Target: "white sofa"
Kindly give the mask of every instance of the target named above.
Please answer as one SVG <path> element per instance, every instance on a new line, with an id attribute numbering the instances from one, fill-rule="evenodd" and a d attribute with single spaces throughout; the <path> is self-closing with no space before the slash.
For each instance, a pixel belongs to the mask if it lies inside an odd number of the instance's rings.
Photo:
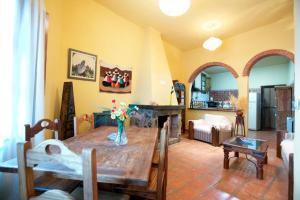
<path id="1" fill-rule="evenodd" d="M 286 169 L 288 169 L 289 159 L 289 155 L 294 153 L 294 140 L 292 139 L 284 139 L 281 143 L 281 156 L 283 160 L 284 166 L 285 164 Z"/>
<path id="2" fill-rule="evenodd" d="M 203 118 L 202 119 L 194 120 L 190 120 L 189 123 L 189 138 L 191 139 L 195 139 L 204 141 L 210 143 L 214 146 L 218 146 L 222 144 L 224 140 L 225 140 L 231 137 L 232 135 L 233 126 L 231 121 L 224 116 L 221 115 L 205 114 Z"/>

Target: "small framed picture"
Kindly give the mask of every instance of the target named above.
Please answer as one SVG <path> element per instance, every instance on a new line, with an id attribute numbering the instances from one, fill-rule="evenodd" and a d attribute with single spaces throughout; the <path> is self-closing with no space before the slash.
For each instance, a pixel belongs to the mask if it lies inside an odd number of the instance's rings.
<path id="1" fill-rule="evenodd" d="M 91 81 L 96 81 L 97 56 L 92 54 L 70 48 L 69 50 L 68 57 L 68 78 L 71 79 L 77 79 Z"/>

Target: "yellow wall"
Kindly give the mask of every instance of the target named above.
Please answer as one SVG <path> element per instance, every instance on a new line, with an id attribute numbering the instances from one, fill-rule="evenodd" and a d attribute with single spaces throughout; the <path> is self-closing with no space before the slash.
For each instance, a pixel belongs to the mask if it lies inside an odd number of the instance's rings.
<path id="1" fill-rule="evenodd" d="M 160 33 L 150 27 L 141 27 L 114 13 L 93 0 L 46 0 L 46 7 L 49 14 L 49 29 L 46 90 L 46 117 L 50 118 L 59 116 L 60 105 L 63 82 L 67 80 L 67 59 L 68 47 L 92 53 L 98 56 L 97 82 L 73 80 L 74 87 L 76 114 L 88 113 L 98 111 L 103 107 L 111 107 L 111 99 L 115 98 L 128 103 L 135 103 L 148 104 L 153 101 L 160 104 L 169 104 L 171 80 L 176 79 L 186 84 L 187 92 L 187 97 L 189 97 L 191 85 L 187 81 L 193 71 L 206 62 L 218 61 L 223 62 L 233 67 L 240 75 L 238 79 L 239 97 L 247 102 L 248 90 L 248 77 L 242 77 L 242 71 L 248 60 L 261 51 L 276 48 L 294 51 L 293 18 L 291 14 L 277 22 L 225 39 L 222 46 L 215 51 L 211 52 L 206 50 L 201 47 L 183 52 L 171 44 L 162 41 Z M 102 93 L 98 92 L 99 64 L 101 60 L 108 63 L 131 67 L 133 71 L 132 94 L 116 94 Z M 187 120 L 201 117 L 206 111 L 193 111 L 187 110 Z M 186 104 L 189 105 L 190 98 L 187 98 Z M 234 113 L 227 114 L 232 119 Z M 174 96 L 171 103 L 176 104 Z"/>
<path id="2" fill-rule="evenodd" d="M 152 100 L 159 104 L 169 104 L 171 97 L 164 95 L 170 92 L 172 80 L 163 48 L 163 44 L 160 35 L 157 31 L 153 30 L 149 32 L 149 28 L 145 28 L 137 25 L 114 13 L 100 4 L 93 0 L 46 0 L 46 8 L 49 15 L 49 34 L 46 82 L 46 117 L 52 118 L 59 116 L 60 105 L 63 83 L 65 81 L 73 81 L 75 103 L 76 111 L 76 115 L 100 111 L 102 107 L 110 108 L 112 98 L 129 103 L 140 103 L 149 104 Z M 99 65 L 101 61 L 112 64 L 131 67 L 133 72 L 132 94 L 121 94 L 103 93 L 98 90 L 99 82 Z M 67 79 L 68 52 L 68 48 L 72 48 L 98 55 L 97 74 L 97 82 Z M 157 84 L 156 80 L 165 80 L 165 85 L 158 87 L 154 87 L 150 93 L 148 88 L 153 85 Z M 150 52 L 148 47 L 152 48 Z M 175 96 L 172 101 L 175 102 Z"/>
<path id="3" fill-rule="evenodd" d="M 220 48 L 213 52 L 205 50 L 201 47 L 188 51 L 182 52 L 182 67 L 170 64 L 171 72 L 182 82 L 186 83 L 187 93 L 187 104 L 189 104 L 190 98 L 190 91 L 191 85 L 188 80 L 193 71 L 203 64 L 214 61 L 226 63 L 235 69 L 239 75 L 238 82 L 239 92 L 239 96 L 244 102 L 248 102 L 248 77 L 243 77 L 242 72 L 248 60 L 249 60 L 255 55 L 266 50 L 275 48 L 288 50 L 294 53 L 294 40 L 293 17 L 294 16 L 290 15 L 281 20 L 265 26 L 257 28 L 248 32 L 243 33 L 224 40 L 223 44 Z M 186 120 L 195 119 L 199 118 L 208 111 L 193 111 L 187 110 L 187 115 Z M 169 55 L 171 51 L 166 47 L 167 55 Z M 245 108 L 245 112 L 247 112 L 247 108 Z M 247 118 L 245 121 L 247 126 Z M 172 63 L 170 60 L 169 63 Z"/>
<path id="4" fill-rule="evenodd" d="M 182 56 L 183 52 L 179 49 L 173 45 L 165 41 L 164 42 L 164 46 L 166 54 L 166 55 L 172 76 L 173 80 L 181 80 L 185 79 L 182 73 L 181 72 L 183 71 L 184 67 L 182 61 Z"/>
<path id="5" fill-rule="evenodd" d="M 45 118 L 51 118 L 59 116 L 59 112 L 60 108 L 59 107 L 61 99 L 61 94 L 62 74 L 60 69 L 62 66 L 61 62 L 62 54 L 61 52 L 62 48 L 62 20 L 61 22 L 63 12 L 62 7 L 62 0 L 50 0 L 46 1 L 46 5 L 49 16 L 50 23 L 48 29 L 48 34 L 47 55 L 46 72 L 45 95 Z"/>

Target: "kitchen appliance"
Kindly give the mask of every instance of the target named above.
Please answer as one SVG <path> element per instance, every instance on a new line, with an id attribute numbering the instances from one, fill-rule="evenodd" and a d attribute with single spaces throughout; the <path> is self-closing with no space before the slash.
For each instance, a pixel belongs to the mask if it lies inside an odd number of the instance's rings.
<path id="1" fill-rule="evenodd" d="M 248 123 L 248 129 L 251 130 L 259 130 L 261 127 L 261 97 L 260 93 L 254 92 L 250 92 L 249 95 L 249 106 Z"/>

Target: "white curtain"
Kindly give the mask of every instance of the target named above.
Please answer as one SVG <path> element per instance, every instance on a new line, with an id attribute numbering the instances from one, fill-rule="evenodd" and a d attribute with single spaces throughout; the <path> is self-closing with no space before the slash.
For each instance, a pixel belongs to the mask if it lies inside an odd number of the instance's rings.
<path id="1" fill-rule="evenodd" d="M 44 0 L 0 0 L 0 18 L 2 27 L 0 33 L 0 67 L 1 71 L 0 86 L 1 101 L 0 123 L 0 162 L 16 157 L 16 143 L 25 139 L 24 124 L 33 124 L 44 116 L 44 45 L 45 25 L 46 15 L 44 5 Z M 0 193 L 1 199 L 18 199 L 18 190 L 16 187 L 18 184 L 16 175 L 0 173 Z"/>

